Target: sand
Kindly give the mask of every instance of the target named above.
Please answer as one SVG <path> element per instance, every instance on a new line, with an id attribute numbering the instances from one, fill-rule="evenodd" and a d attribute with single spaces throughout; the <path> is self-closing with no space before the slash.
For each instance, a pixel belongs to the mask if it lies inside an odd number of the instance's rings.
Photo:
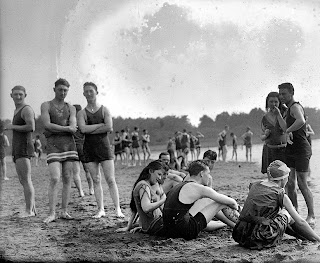
<path id="1" fill-rule="evenodd" d="M 94 220 L 91 216 L 96 212 L 96 205 L 94 196 L 87 195 L 82 198 L 78 197 L 77 189 L 72 187 L 69 209 L 70 213 L 75 219 L 69 221 L 61 219 L 49 224 L 42 223 L 48 212 L 48 200 L 47 193 L 49 176 L 47 166 L 33 167 L 33 182 L 35 187 L 38 216 L 30 218 L 19 218 L 19 211 L 23 211 L 24 205 L 22 187 L 19 182 L 12 162 L 8 162 L 8 171 L 9 181 L 2 181 L 2 197 L 0 215 L 0 259 L 15 262 L 82 262 L 185 262 L 299 262 L 320 262 L 320 245 L 309 242 L 302 242 L 286 236 L 282 244 L 277 247 L 259 251 L 242 248 L 231 238 L 232 231 L 229 227 L 210 233 L 202 232 L 197 239 L 192 241 L 186 241 L 182 239 L 170 239 L 155 237 L 140 233 L 116 233 L 115 230 L 126 225 L 126 221 L 130 215 L 129 204 L 132 186 L 143 167 L 128 167 L 116 166 L 116 178 L 119 189 L 121 206 L 127 219 L 120 219 L 115 216 L 113 206 L 105 180 L 103 186 L 105 199 L 106 217 Z M 218 162 L 213 170 L 215 190 L 235 198 L 242 205 L 246 197 L 249 182 L 264 178 L 257 163 L 226 163 Z M 82 171 L 82 183 L 84 191 L 88 194 L 88 188 Z M 61 184 L 59 195 L 58 212 L 61 204 Z"/>

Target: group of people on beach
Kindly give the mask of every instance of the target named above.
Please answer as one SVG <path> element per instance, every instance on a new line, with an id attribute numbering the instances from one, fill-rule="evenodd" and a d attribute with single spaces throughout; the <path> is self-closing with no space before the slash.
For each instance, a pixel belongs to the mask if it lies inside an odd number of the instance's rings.
<path id="1" fill-rule="evenodd" d="M 217 158 L 217 153 L 211 150 L 205 152 L 199 160 L 200 151 L 189 160 L 188 155 L 191 145 L 192 133 L 186 131 L 178 132 L 175 137 L 175 145 L 181 143 L 177 157 L 172 147 L 168 146 L 167 151 L 160 154 L 158 160 L 149 162 L 150 148 L 144 159 L 146 164 L 133 186 L 130 205 L 131 213 L 127 226 L 116 231 L 141 231 L 147 234 L 175 238 L 181 237 L 187 240 L 196 238 L 202 230 L 213 231 L 227 225 L 233 229 L 233 239 L 244 247 L 259 249 L 274 246 L 280 243 L 285 233 L 301 239 L 320 242 L 320 238 L 312 229 L 315 223 L 312 194 L 306 182 L 311 154 L 311 147 L 306 137 L 306 125 L 303 107 L 293 99 L 294 91 L 292 84 L 284 83 L 279 86 L 279 93 L 270 93 L 266 99 L 267 111 L 262 121 L 263 134 L 260 139 L 265 140 L 263 169 L 267 175 L 267 180 L 251 183 L 248 196 L 242 208 L 234 199 L 214 190 L 212 171 Z M 83 110 L 80 105 L 71 105 L 65 101 L 70 85 L 66 79 L 58 79 L 54 85 L 54 99 L 41 103 L 41 119 L 43 123 L 46 140 L 47 161 L 50 178 L 48 194 L 49 204 L 49 215 L 43 222 L 49 223 L 59 218 L 72 219 L 68 212 L 71 183 L 76 166 L 80 172 L 80 161 L 83 165 L 91 194 L 95 194 L 98 210 L 93 217 L 98 218 L 105 216 L 101 178 L 100 165 L 108 185 L 117 217 L 124 218 L 120 207 L 118 187 L 115 180 L 114 156 L 120 150 L 125 153 L 124 162 L 128 164 L 130 154 L 132 165 L 136 164 L 133 149 L 137 149 L 136 143 L 140 141 L 137 126 L 129 137 L 129 128 L 124 129 L 112 143 L 121 142 L 121 147 L 114 153 L 108 136 L 113 130 L 112 118 L 108 108 L 97 102 L 98 88 L 94 82 L 83 83 L 83 93 L 88 103 Z M 26 90 L 23 86 L 14 86 L 11 95 L 16 107 L 12 124 L 5 125 L 3 130 L 13 130 L 12 154 L 19 180 L 24 189 L 26 208 L 21 217 L 36 216 L 35 193 L 31 178 L 31 165 L 30 160 L 35 151 L 31 133 L 35 130 L 35 117 L 32 107 L 25 102 Z M 306 221 L 298 213 L 296 181 L 308 205 L 308 215 Z M 63 182 L 61 212 L 58 217 L 56 211 L 58 184 L 61 177 Z M 147 130 L 143 130 L 142 143 L 147 145 L 150 141 Z M 183 157 L 184 165 L 177 161 L 178 157 Z M 199 147 L 202 134 L 197 133 Z M 283 104 L 287 106 L 286 110 L 281 109 Z M 226 128 L 221 137 L 226 135 Z"/>

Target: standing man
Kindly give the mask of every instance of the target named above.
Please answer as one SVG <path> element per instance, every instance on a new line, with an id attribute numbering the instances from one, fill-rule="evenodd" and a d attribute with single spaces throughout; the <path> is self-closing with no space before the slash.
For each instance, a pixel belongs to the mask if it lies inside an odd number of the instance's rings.
<path id="1" fill-rule="evenodd" d="M 25 212 L 20 216 L 23 217 L 36 216 L 35 201 L 35 193 L 31 178 L 31 165 L 30 158 L 34 156 L 34 147 L 32 141 L 32 133 L 35 129 L 35 115 L 33 110 L 30 106 L 25 103 L 26 93 L 26 89 L 22 86 L 15 86 L 12 90 L 11 96 L 14 102 L 16 109 L 15 108 L 12 124 L 7 125 L 5 129 L 8 130 L 12 130 L 13 134 L 12 143 L 12 154 L 19 180 L 23 187 L 26 206 Z"/>
<path id="2" fill-rule="evenodd" d="M 219 146 L 221 147 L 222 155 L 222 161 L 224 162 L 226 161 L 227 149 L 227 144 L 226 140 L 227 136 L 227 133 L 229 129 L 229 126 L 227 125 L 226 124 L 223 131 L 219 133 L 219 137 L 218 142 L 219 140 Z"/>
<path id="3" fill-rule="evenodd" d="M 282 103 L 285 103 L 288 108 L 285 119 L 287 128 L 286 131 L 288 142 L 286 149 L 286 164 L 291 170 L 288 182 L 286 188 L 288 195 L 297 211 L 298 210 L 297 193 L 297 183 L 306 202 L 308 210 L 308 215 L 306 221 L 314 228 L 315 222 L 313 196 L 308 186 L 307 181 L 309 166 L 309 162 L 312 154 L 311 147 L 307 139 L 305 113 L 302 105 L 294 100 L 294 86 L 290 83 L 283 83 L 278 86 L 279 90 L 280 99 Z"/>
<path id="4" fill-rule="evenodd" d="M 0 120 L 0 180 L 4 179 L 5 180 L 9 180 L 8 176 L 7 178 L 6 158 L 6 148 L 10 146 L 10 144 L 8 138 L 4 133 L 4 129 L 5 129 L 4 125 L 4 121 Z"/>
<path id="5" fill-rule="evenodd" d="M 85 159 L 88 164 L 89 169 L 94 185 L 94 191 L 98 207 L 98 212 L 93 218 L 101 218 L 105 215 L 102 184 L 101 183 L 101 176 L 99 168 L 99 164 L 101 164 L 105 178 L 109 187 L 111 197 L 115 207 L 117 217 L 124 217 L 121 211 L 119 199 L 119 195 L 114 172 L 114 155 L 108 137 L 108 133 L 112 132 L 113 128 L 112 118 L 108 109 L 104 106 L 97 103 L 97 86 L 91 82 L 86 82 L 83 86 L 83 93 L 87 100 L 87 104 L 86 108 L 80 111 L 77 116 L 79 128 L 85 135 L 84 148 L 83 148 Z"/>
<path id="6" fill-rule="evenodd" d="M 142 140 L 142 149 L 144 157 L 144 163 L 146 164 L 148 162 L 151 155 L 150 147 L 149 146 L 150 140 L 150 136 L 147 129 L 144 129 L 143 132 L 142 136 L 141 134 Z"/>
<path id="7" fill-rule="evenodd" d="M 76 122 L 76 111 L 75 107 L 65 102 L 65 99 L 69 90 L 70 85 L 67 80 L 59 78 L 55 83 L 54 89 L 55 96 L 53 100 L 42 103 L 41 108 L 41 118 L 44 126 L 46 139 L 47 139 L 47 160 L 50 176 L 50 180 L 48 193 L 49 199 L 49 216 L 44 221 L 46 224 L 56 220 L 56 215 L 55 211 L 57 201 L 58 185 L 61 175 L 63 184 L 62 193 L 62 201 L 60 218 L 67 219 L 73 219 L 67 212 L 67 208 L 70 196 L 71 182 L 73 171 L 73 162 L 78 160 L 78 155 L 73 135 L 77 131 Z"/>
<path id="8" fill-rule="evenodd" d="M 251 127 L 247 127 L 246 130 L 246 132 L 242 135 L 243 141 L 244 147 L 245 145 L 246 153 L 246 160 L 248 163 L 249 159 L 251 163 L 252 159 L 252 139 L 253 133 L 250 128 Z"/>

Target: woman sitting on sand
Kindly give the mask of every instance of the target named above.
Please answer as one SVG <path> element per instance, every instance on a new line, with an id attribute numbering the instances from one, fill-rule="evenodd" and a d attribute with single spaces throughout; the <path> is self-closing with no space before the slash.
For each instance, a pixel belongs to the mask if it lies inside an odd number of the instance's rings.
<path id="1" fill-rule="evenodd" d="M 275 160 L 267 167 L 268 180 L 254 183 L 249 186 L 250 190 L 240 215 L 239 220 L 233 230 L 233 235 L 234 240 L 244 247 L 252 249 L 260 249 L 272 247 L 280 244 L 284 233 L 286 233 L 300 239 L 304 239 L 312 241 L 320 241 L 320 237 L 315 233 L 309 225 L 297 212 L 293 206 L 291 201 L 285 192 L 284 188 L 287 182 L 290 171 L 286 164 L 279 160 Z"/>
<path id="2" fill-rule="evenodd" d="M 151 235 L 163 235 L 162 230 L 163 232 L 162 209 L 163 205 L 166 199 L 166 196 L 159 182 L 166 172 L 166 167 L 161 161 L 157 160 L 150 163 L 143 169 L 138 179 L 134 184 L 132 194 L 130 205 L 131 211 L 132 212 L 127 227 L 118 229 L 117 232 L 128 231 L 135 232 L 138 230 Z M 134 223 L 138 216 L 139 218 L 139 227 L 134 227 Z"/>

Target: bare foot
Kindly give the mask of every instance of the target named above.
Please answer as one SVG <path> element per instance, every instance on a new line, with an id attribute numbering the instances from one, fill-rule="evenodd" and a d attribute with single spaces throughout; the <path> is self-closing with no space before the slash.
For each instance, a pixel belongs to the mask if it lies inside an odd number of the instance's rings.
<path id="1" fill-rule="evenodd" d="M 94 189 L 89 189 L 89 195 L 94 195 Z"/>
<path id="2" fill-rule="evenodd" d="M 17 217 L 21 218 L 24 218 L 36 216 L 36 215 L 33 211 L 31 212 L 25 212 L 27 211 L 24 212 L 18 215 L 20 216 Z"/>
<path id="3" fill-rule="evenodd" d="M 315 217 L 308 217 L 307 216 L 306 221 L 310 226 L 313 230 L 314 229 L 316 224 L 316 222 Z"/>
<path id="4" fill-rule="evenodd" d="M 52 222 L 56 220 L 55 213 L 54 215 L 50 215 L 42 222 L 47 223 L 48 223 Z"/>
<path id="5" fill-rule="evenodd" d="M 100 218 L 105 216 L 105 211 L 103 210 L 99 210 L 97 214 L 92 217 L 95 218 Z"/>
<path id="6" fill-rule="evenodd" d="M 61 212 L 59 218 L 67 220 L 73 220 L 74 218 L 70 216 L 67 212 Z"/>
<path id="7" fill-rule="evenodd" d="M 79 197 L 84 197 L 85 195 L 83 191 L 81 190 L 79 193 Z"/>
<path id="8" fill-rule="evenodd" d="M 125 218 L 125 215 L 122 213 L 120 207 L 117 211 L 116 209 L 116 217 L 119 218 Z"/>

